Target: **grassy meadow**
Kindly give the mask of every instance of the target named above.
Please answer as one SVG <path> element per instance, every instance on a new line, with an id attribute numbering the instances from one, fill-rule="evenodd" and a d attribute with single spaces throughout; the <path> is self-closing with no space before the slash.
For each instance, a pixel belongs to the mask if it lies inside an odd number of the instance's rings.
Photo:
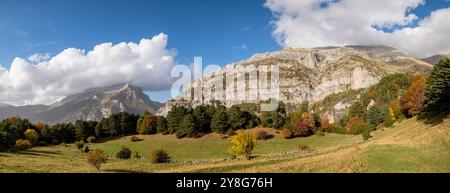
<path id="1" fill-rule="evenodd" d="M 392 127 L 372 132 L 372 138 L 364 142 L 361 136 L 332 134 L 328 133 L 323 136 L 313 136 L 305 138 L 283 139 L 276 130 L 266 129 L 275 137 L 264 141 L 258 141 L 254 152 L 255 158 L 251 160 L 240 158 L 232 159 L 232 155 L 226 151 L 230 141 L 219 134 L 211 134 L 195 139 L 177 139 L 172 135 L 139 135 L 142 141 L 132 143 L 129 136 L 88 145 L 91 150 L 98 148 L 103 150 L 108 155 L 109 161 L 98 171 L 86 162 L 85 154 L 80 153 L 73 144 L 65 144 L 54 146 L 36 147 L 20 153 L 0 153 L 0 172 L 450 172 L 450 117 L 446 117 L 440 124 L 427 124 L 412 118 L 396 124 Z M 152 164 L 147 158 L 150 152 L 157 149 L 165 149 L 174 162 L 161 164 Z M 115 158 L 115 153 L 123 146 L 127 146 L 134 152 L 139 152 L 141 159 L 120 160 Z M 308 152 L 297 150 L 299 144 L 306 144 L 313 150 Z"/>

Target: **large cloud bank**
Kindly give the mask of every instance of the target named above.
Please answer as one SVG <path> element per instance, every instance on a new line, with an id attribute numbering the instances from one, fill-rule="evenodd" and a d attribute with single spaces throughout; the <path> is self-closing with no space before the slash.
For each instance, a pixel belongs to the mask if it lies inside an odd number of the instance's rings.
<path id="1" fill-rule="evenodd" d="M 392 46 L 418 57 L 424 57 L 436 54 L 450 52 L 450 8 L 436 10 L 432 12 L 430 16 L 421 19 L 410 11 L 427 2 L 423 0 L 267 0 L 264 6 L 270 9 L 275 15 L 273 35 L 280 45 L 288 47 L 311 47 L 334 46 L 361 44 L 380 45 L 380 44 Z"/>
<path id="2" fill-rule="evenodd" d="M 0 66 L 0 102 L 17 105 L 34 104 L 48 104 L 61 99 L 66 96 L 84 91 L 86 89 L 94 87 L 100 87 L 123 83 L 129 83 L 141 87 L 145 90 L 157 90 L 170 88 L 170 74 L 177 52 L 166 48 L 168 39 L 167 35 L 161 33 L 149 39 L 143 39 L 138 43 L 119 43 L 115 45 L 111 43 L 105 43 L 98 45 L 92 50 L 87 52 L 83 50 L 72 48 L 68 48 L 51 58 L 48 54 L 38 54 L 30 56 L 28 59 L 19 58 L 15 58 L 11 65 L 10 69 L 6 69 Z"/>

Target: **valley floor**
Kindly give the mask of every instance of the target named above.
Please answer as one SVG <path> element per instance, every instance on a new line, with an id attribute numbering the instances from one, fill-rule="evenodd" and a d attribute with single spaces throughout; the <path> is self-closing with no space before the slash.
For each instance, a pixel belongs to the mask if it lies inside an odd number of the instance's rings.
<path id="1" fill-rule="evenodd" d="M 104 150 L 109 157 L 108 163 L 104 164 L 100 172 L 243 172 L 367 172 L 450 172 L 450 117 L 446 117 L 443 122 L 436 124 L 426 124 L 413 118 L 397 123 L 394 127 L 372 132 L 373 137 L 368 141 L 363 141 L 361 136 L 330 134 L 323 136 L 314 136 L 306 138 L 282 139 L 275 130 L 269 130 L 275 137 L 265 141 L 258 141 L 255 151 L 256 156 L 253 160 L 231 159 L 232 155 L 226 151 L 229 141 L 216 134 L 211 134 L 198 139 L 177 139 L 173 136 L 156 135 L 138 136 L 145 140 L 138 142 L 131 142 L 129 137 L 88 145 L 91 150 L 98 148 Z M 86 162 L 85 155 L 78 151 L 73 144 L 55 146 L 39 147 L 20 153 L 0 153 L 0 172 L 98 172 Z M 175 162 L 165 164 L 152 164 L 146 158 L 152 150 L 164 148 Z M 137 151 L 144 158 L 140 159 L 119 160 L 114 157 L 115 153 L 120 149 L 122 145 L 129 147 L 133 152 Z M 303 152 L 296 149 L 299 144 L 305 144 L 311 147 L 313 151 Z"/>

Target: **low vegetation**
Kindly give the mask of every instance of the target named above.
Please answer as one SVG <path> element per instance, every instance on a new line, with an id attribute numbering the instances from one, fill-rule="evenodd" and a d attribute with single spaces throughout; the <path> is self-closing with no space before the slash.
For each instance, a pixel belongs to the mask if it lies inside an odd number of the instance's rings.
<path id="1" fill-rule="evenodd" d="M 170 162 L 170 158 L 168 154 L 164 150 L 160 149 L 156 150 L 155 150 L 151 153 L 149 158 L 152 163 L 165 163 Z"/>
<path id="2" fill-rule="evenodd" d="M 97 170 L 100 170 L 102 164 L 106 163 L 108 159 L 107 158 L 103 152 L 103 151 L 99 149 L 95 149 L 93 152 L 89 153 L 87 157 L 87 161 L 90 165 L 94 166 Z"/>
<path id="3" fill-rule="evenodd" d="M 131 157 L 131 153 L 132 153 L 130 149 L 128 147 L 122 146 L 122 148 L 117 152 L 116 157 L 118 159 L 130 159 Z"/>
<path id="4" fill-rule="evenodd" d="M 230 143 L 229 152 L 233 153 L 237 155 L 244 155 L 247 159 L 251 159 L 251 156 L 254 149 L 256 145 L 256 141 L 252 135 L 242 130 L 240 130 L 236 132 L 236 134 L 230 137 Z"/>

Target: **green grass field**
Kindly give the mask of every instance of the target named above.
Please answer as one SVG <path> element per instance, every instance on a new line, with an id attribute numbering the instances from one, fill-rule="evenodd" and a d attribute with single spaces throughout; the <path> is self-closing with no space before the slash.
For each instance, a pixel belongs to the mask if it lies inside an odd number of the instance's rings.
<path id="1" fill-rule="evenodd" d="M 153 135 L 139 136 L 143 141 L 131 143 L 130 136 L 89 145 L 91 150 L 98 148 L 104 150 L 109 158 L 108 163 L 104 164 L 100 172 L 450 172 L 450 121 L 448 117 L 442 123 L 435 125 L 426 124 L 414 119 L 409 119 L 397 124 L 393 127 L 377 131 L 372 133 L 373 137 L 368 141 L 363 141 L 361 136 L 330 134 L 323 136 L 313 136 L 305 138 L 283 139 L 273 130 L 267 130 L 276 137 L 265 141 L 258 141 L 254 154 L 257 156 L 251 160 L 246 160 L 241 158 L 231 159 L 232 155 L 227 152 L 229 141 L 218 134 L 210 134 L 197 139 L 177 139 L 171 135 Z M 37 147 L 21 153 L 0 153 L 0 172 L 98 172 L 86 162 L 85 154 L 80 153 L 73 144 L 55 146 Z M 157 164 L 150 163 L 147 158 L 150 152 L 156 149 L 165 149 L 174 161 L 173 163 Z M 133 152 L 137 151 L 142 157 L 141 159 L 119 160 L 114 157 L 115 153 L 124 145 L 129 147 Z M 314 150 L 310 152 L 301 152 L 296 149 L 298 144 L 306 144 Z"/>

